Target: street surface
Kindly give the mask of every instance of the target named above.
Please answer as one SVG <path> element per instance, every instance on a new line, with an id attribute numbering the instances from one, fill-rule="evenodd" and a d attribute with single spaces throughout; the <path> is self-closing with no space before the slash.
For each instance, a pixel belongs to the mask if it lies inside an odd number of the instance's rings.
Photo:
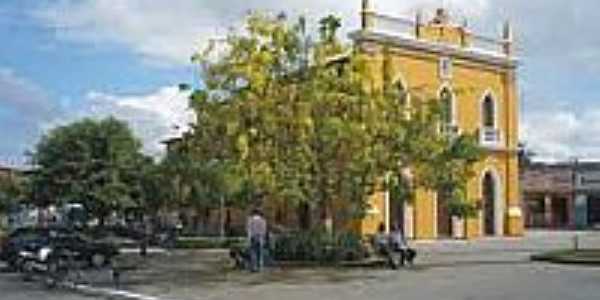
<path id="1" fill-rule="evenodd" d="M 69 291 L 61 290 L 46 290 L 41 283 L 24 282 L 18 274 L 11 274 L 3 272 L 0 275 L 0 299 L 3 300 L 89 300 L 94 298 L 86 297 Z"/>
<path id="2" fill-rule="evenodd" d="M 124 275 L 123 288 L 133 292 L 169 300 L 218 299 L 259 299 L 264 300 L 325 299 L 330 300 L 423 299 L 533 299 L 548 300 L 579 299 L 600 299 L 600 266 L 555 265 L 528 261 L 531 254 L 553 249 L 565 248 L 572 245 L 574 232 L 530 232 L 525 239 L 486 239 L 474 242 L 453 241 L 421 243 L 415 244 L 420 254 L 415 268 L 396 271 L 377 269 L 336 269 L 326 268 L 286 270 L 272 269 L 262 274 L 225 271 L 223 264 L 225 253 L 216 251 L 176 252 L 170 255 L 156 256 L 144 263 L 144 268 Z M 0 299 L 13 300 L 64 299 L 68 300 L 91 299 L 66 291 L 47 291 L 39 284 L 22 282 L 17 275 L 2 273 L 0 277 Z M 587 248 L 600 248 L 600 233 L 581 233 L 580 246 Z M 111 286 L 107 274 L 100 272 L 90 281 L 97 286 Z"/>

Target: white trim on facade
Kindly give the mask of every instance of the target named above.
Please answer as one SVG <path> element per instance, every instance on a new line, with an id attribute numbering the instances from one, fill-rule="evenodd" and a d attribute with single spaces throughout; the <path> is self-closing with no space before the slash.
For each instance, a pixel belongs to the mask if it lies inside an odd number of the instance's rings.
<path id="1" fill-rule="evenodd" d="M 453 76 L 453 61 L 451 57 L 446 56 L 442 56 L 439 58 L 438 65 L 438 75 L 439 79 L 444 80 L 451 80 Z"/>
<path id="2" fill-rule="evenodd" d="M 438 204 L 437 193 L 432 191 L 429 191 L 427 196 L 433 201 L 433 210 L 432 217 L 433 215 L 432 222 L 433 227 L 432 225 L 433 238 L 436 239 L 439 237 L 438 232 Z"/>
<path id="3" fill-rule="evenodd" d="M 479 100 L 479 111 L 480 115 L 479 126 L 479 136 L 480 144 L 485 147 L 496 148 L 502 146 L 503 135 L 502 131 L 500 127 L 500 110 L 499 99 L 496 95 L 491 89 L 487 89 L 483 94 Z M 487 99 L 491 99 L 493 107 L 493 121 L 492 119 L 493 125 L 492 127 L 486 126 L 485 122 L 486 120 L 486 108 L 485 104 Z"/>
<path id="4" fill-rule="evenodd" d="M 408 201 L 404 201 L 403 203 L 404 207 L 403 210 L 404 214 L 403 218 L 404 222 L 404 233 L 406 238 L 414 238 L 414 226 L 415 222 L 414 217 L 414 208 L 412 204 L 408 203 Z"/>
<path id="5" fill-rule="evenodd" d="M 349 34 L 350 38 L 357 42 L 366 41 L 371 41 L 381 43 L 385 43 L 399 47 L 417 51 L 426 52 L 484 63 L 487 64 L 507 68 L 516 68 L 519 63 L 518 59 L 513 56 L 507 56 L 503 54 L 483 50 L 475 48 L 463 48 L 457 45 L 445 44 L 416 39 L 412 37 L 395 34 L 391 34 L 378 32 L 359 30 Z"/>
<path id="6" fill-rule="evenodd" d="M 443 90 L 446 89 L 448 90 L 451 96 L 451 105 L 450 103 L 451 111 L 451 116 L 450 124 L 445 124 L 443 125 L 448 125 L 455 126 L 457 129 L 458 133 L 460 133 L 460 128 L 458 120 L 458 116 L 457 97 L 454 91 L 454 90 L 449 82 L 445 81 L 440 86 L 437 91 L 436 97 L 437 96 L 441 101 L 441 95 Z"/>

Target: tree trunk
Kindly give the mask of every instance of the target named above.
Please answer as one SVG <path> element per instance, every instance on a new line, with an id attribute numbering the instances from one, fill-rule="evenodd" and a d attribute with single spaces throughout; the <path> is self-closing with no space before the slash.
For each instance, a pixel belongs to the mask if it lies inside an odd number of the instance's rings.
<path id="1" fill-rule="evenodd" d="M 309 230 L 311 226 L 312 221 L 311 218 L 311 214 L 310 207 L 308 203 L 301 203 L 297 210 L 298 214 L 298 221 L 300 229 L 304 231 Z"/>
<path id="2" fill-rule="evenodd" d="M 200 211 L 198 210 L 196 210 L 192 219 L 192 226 L 195 233 L 201 233 L 202 231 L 202 230 L 200 222 Z"/>
<path id="3" fill-rule="evenodd" d="M 334 223 L 332 211 L 332 204 L 330 200 L 325 200 L 321 208 L 321 218 L 324 226 L 327 233 L 332 234 L 334 231 Z"/>
<path id="4" fill-rule="evenodd" d="M 232 236 L 232 226 L 231 221 L 232 223 L 231 209 L 228 207 L 226 211 L 225 226 L 225 230 L 226 236 Z"/>
<path id="5" fill-rule="evenodd" d="M 106 216 L 104 214 L 100 214 L 98 217 L 98 225 L 100 228 L 104 228 L 105 226 L 106 220 Z"/>
<path id="6" fill-rule="evenodd" d="M 203 210 L 203 216 L 202 221 L 204 234 L 205 234 L 209 233 L 210 229 L 210 209 L 207 207 L 206 206 Z"/>

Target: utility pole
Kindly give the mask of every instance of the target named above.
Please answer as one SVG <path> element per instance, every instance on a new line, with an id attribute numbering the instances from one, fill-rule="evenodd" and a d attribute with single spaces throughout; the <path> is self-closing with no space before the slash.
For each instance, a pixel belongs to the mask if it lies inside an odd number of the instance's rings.
<path id="1" fill-rule="evenodd" d="M 572 172 L 572 184 L 571 189 L 572 187 L 572 193 L 571 197 L 572 197 L 571 203 L 572 207 L 572 211 L 577 209 L 576 205 L 577 199 L 576 201 L 577 195 L 578 184 L 577 180 L 578 176 L 579 162 L 577 157 L 575 157 L 573 161 Z M 571 220 L 571 223 L 575 224 L 576 227 L 577 225 L 577 213 L 576 211 L 570 215 L 576 220 Z"/>
<path id="2" fill-rule="evenodd" d="M 385 176 L 385 183 L 386 187 L 384 203 L 384 218 L 385 230 L 386 234 L 389 234 L 390 230 L 390 205 L 391 207 L 390 200 L 390 172 L 387 172 Z"/>

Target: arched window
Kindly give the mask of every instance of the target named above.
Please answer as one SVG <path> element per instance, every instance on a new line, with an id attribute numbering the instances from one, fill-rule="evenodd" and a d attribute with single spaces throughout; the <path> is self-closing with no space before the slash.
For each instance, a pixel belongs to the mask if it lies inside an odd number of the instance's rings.
<path id="1" fill-rule="evenodd" d="M 395 84 L 395 90 L 397 94 L 397 99 L 399 104 L 403 106 L 408 104 L 408 91 L 404 83 L 400 80 L 398 80 Z"/>
<path id="2" fill-rule="evenodd" d="M 451 91 L 448 87 L 444 87 L 440 92 L 440 95 L 439 95 L 441 103 L 442 115 L 442 120 L 443 120 L 445 124 L 454 124 L 454 97 Z"/>
<path id="3" fill-rule="evenodd" d="M 482 108 L 482 122 L 484 127 L 493 128 L 497 127 L 496 126 L 496 113 L 495 104 L 494 100 L 490 94 L 486 95 L 483 101 Z"/>

